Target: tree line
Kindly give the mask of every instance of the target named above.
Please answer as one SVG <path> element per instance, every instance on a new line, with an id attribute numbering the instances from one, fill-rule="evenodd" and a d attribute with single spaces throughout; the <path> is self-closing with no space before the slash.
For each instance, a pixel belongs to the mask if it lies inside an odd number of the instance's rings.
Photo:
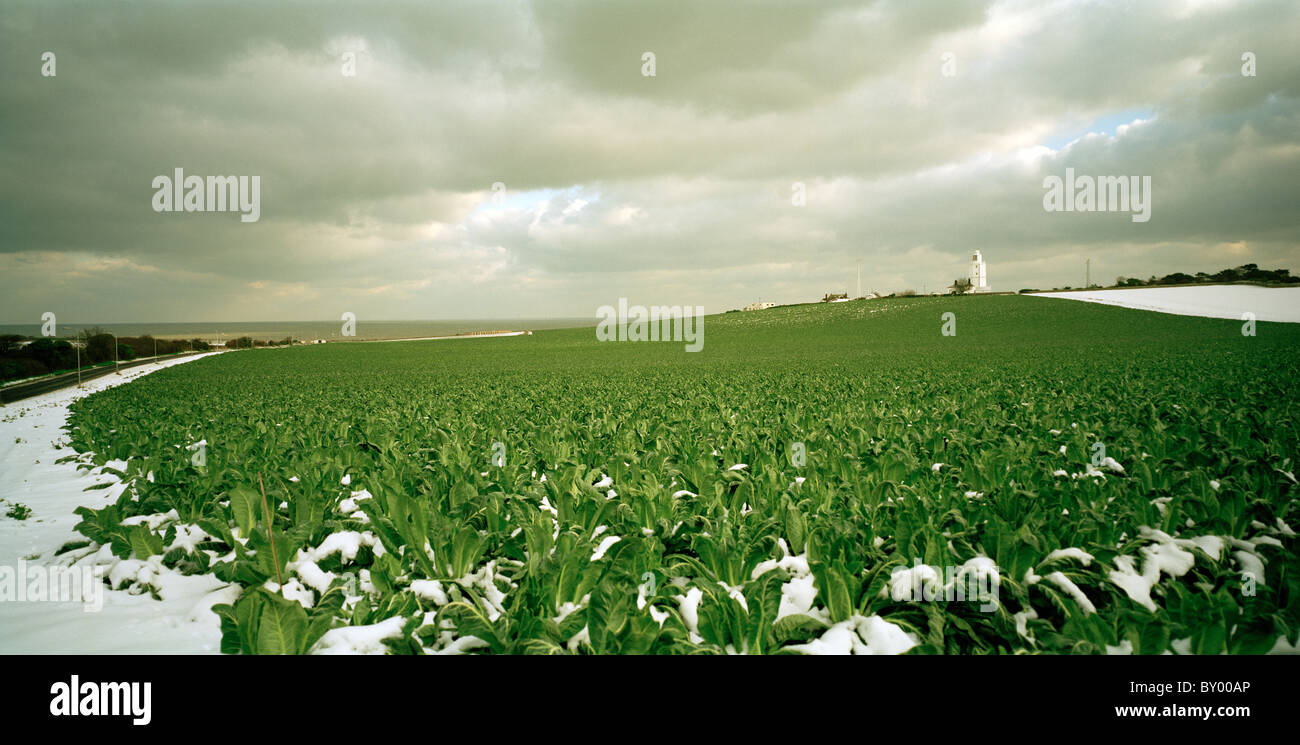
<path id="1" fill-rule="evenodd" d="M 1160 277 L 1153 275 L 1146 279 L 1118 276 L 1114 284 L 1107 287 L 1096 283 L 1079 289 L 1105 289 L 1129 287 L 1164 286 L 1206 284 L 1250 283 L 1268 285 L 1283 285 L 1300 283 L 1300 277 L 1292 276 L 1289 269 L 1262 269 L 1252 263 L 1237 267 L 1225 269 L 1214 273 L 1199 272 L 1192 274 L 1177 272 Z M 1019 290 L 1022 293 L 1042 291 L 1037 289 L 1027 288 Z M 1068 286 L 1051 289 L 1056 290 L 1070 290 L 1075 288 Z"/>
<path id="2" fill-rule="evenodd" d="M 1194 275 L 1178 272 L 1158 278 L 1153 275 L 1147 279 L 1117 277 L 1115 287 L 1121 287 L 1172 285 L 1184 284 L 1249 282 L 1271 284 L 1287 284 L 1300 283 L 1300 277 L 1292 276 L 1287 268 L 1273 270 L 1261 269 L 1254 263 L 1234 268 L 1225 269 L 1213 274 L 1198 272 Z"/>

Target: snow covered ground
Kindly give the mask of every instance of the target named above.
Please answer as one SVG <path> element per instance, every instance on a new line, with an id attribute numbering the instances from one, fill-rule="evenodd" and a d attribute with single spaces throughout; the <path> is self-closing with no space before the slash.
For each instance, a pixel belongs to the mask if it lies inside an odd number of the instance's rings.
<path id="1" fill-rule="evenodd" d="M 73 530 L 80 518 L 72 512 L 82 504 L 96 509 L 115 501 L 123 487 L 85 491 L 86 487 L 109 479 L 98 471 L 78 471 L 74 462 L 55 464 L 57 459 L 74 453 L 70 448 L 57 449 L 55 443 L 67 442 L 63 428 L 70 403 L 86 395 L 134 380 L 164 367 L 187 363 L 207 354 L 137 367 L 90 381 L 80 391 L 74 386 L 0 407 L 0 498 L 5 501 L 0 507 L 0 653 L 217 653 L 220 646 L 219 622 L 210 605 L 230 601 L 222 583 L 211 576 L 183 576 L 172 572 L 160 578 L 162 602 L 148 595 L 109 590 L 100 582 L 86 582 L 79 602 L 41 581 L 61 572 L 67 577 L 70 554 L 54 555 L 65 543 L 85 539 Z M 33 513 L 23 521 L 6 516 L 12 504 L 25 504 Z"/>
<path id="2" fill-rule="evenodd" d="M 369 340 L 369 343 L 436 340 L 465 339 L 504 337 L 527 335 L 532 333 L 526 330 L 519 330 L 517 331 L 506 331 L 487 333 L 473 333 L 450 335 L 411 338 L 391 339 L 383 339 Z"/>
<path id="3" fill-rule="evenodd" d="M 1178 287 L 1150 287 L 1125 289 L 1061 292 L 1034 295 L 1038 297 L 1071 299 L 1173 314 L 1241 320 L 1244 313 L 1253 313 L 1256 321 L 1300 322 L 1300 287 L 1270 288 L 1248 285 L 1206 285 Z"/>

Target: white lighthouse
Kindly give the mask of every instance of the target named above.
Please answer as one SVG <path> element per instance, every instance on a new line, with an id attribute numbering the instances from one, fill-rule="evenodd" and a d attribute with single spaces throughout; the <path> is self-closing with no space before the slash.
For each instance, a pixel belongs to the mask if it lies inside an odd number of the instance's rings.
<path id="1" fill-rule="evenodd" d="M 980 292 L 988 290 L 987 267 L 980 251 L 976 249 L 972 256 L 969 274 L 970 286 L 970 292 Z"/>

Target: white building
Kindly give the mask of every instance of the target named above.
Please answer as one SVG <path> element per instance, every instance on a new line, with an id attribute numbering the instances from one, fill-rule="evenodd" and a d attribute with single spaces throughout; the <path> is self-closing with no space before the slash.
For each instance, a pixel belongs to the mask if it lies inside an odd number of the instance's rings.
<path id="1" fill-rule="evenodd" d="M 760 302 L 751 303 L 751 304 L 742 309 L 745 311 L 751 311 L 767 309 L 774 307 L 777 305 L 773 302 Z"/>
<path id="2" fill-rule="evenodd" d="M 986 264 L 980 251 L 976 249 L 972 256 L 969 274 L 970 286 L 969 292 L 980 292 L 989 290 Z"/>

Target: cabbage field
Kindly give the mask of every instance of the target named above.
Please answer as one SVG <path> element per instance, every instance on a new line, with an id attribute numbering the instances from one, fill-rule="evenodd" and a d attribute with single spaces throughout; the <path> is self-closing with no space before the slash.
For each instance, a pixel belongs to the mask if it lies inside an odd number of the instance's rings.
<path id="1" fill-rule="evenodd" d="M 116 505 L 80 511 L 85 545 L 70 545 L 63 559 L 105 565 L 116 588 L 156 595 L 166 572 L 209 573 L 231 584 L 230 602 L 217 606 L 226 652 L 561 653 L 1258 653 L 1294 646 L 1300 636 L 1300 562 L 1297 558 L 1300 326 L 1262 323 L 1247 337 L 1240 322 L 1158 314 L 1046 298 L 979 296 L 879 299 L 708 316 L 704 350 L 685 354 L 681 343 L 598 342 L 591 328 L 468 341 L 322 345 L 228 353 L 163 370 L 74 403 L 69 438 L 77 460 L 130 482 Z"/>

